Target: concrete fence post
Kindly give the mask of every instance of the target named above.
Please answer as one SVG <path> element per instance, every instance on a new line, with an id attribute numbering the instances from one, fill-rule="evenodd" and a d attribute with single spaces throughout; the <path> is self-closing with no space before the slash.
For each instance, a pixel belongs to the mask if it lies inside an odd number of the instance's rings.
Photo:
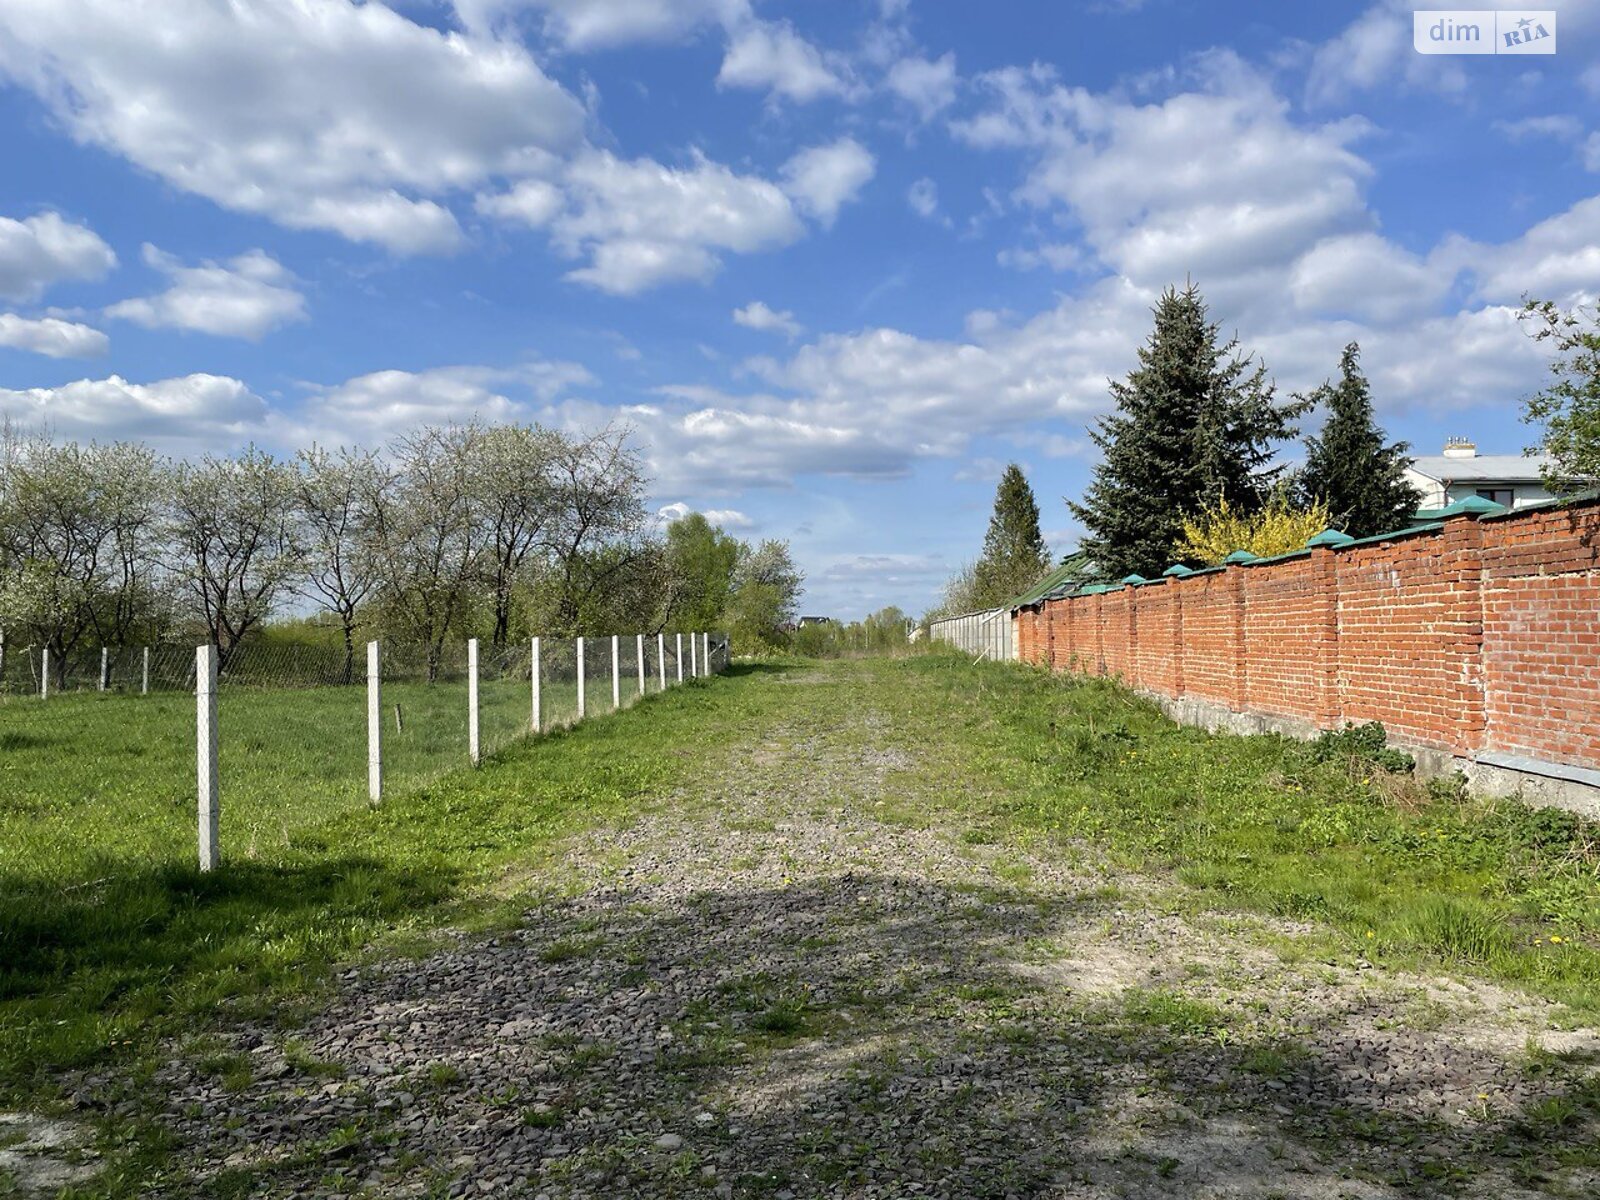
<path id="1" fill-rule="evenodd" d="M 661 691 L 665 691 L 667 687 L 667 675 L 665 659 L 665 648 L 664 633 L 658 632 L 657 639 L 659 687 Z"/>
<path id="2" fill-rule="evenodd" d="M 219 825 L 220 802 L 218 760 L 217 652 L 214 645 L 204 644 L 196 649 L 196 740 L 198 847 L 199 868 L 203 873 L 215 870 L 220 863 Z"/>
<path id="3" fill-rule="evenodd" d="M 613 635 L 611 639 L 611 665 L 613 710 L 620 709 L 620 670 L 619 635 Z"/>
<path id="4" fill-rule="evenodd" d="M 636 657 L 638 680 L 638 695 L 642 698 L 646 692 L 646 665 L 644 635 L 641 633 L 636 635 Z"/>
<path id="5" fill-rule="evenodd" d="M 478 639 L 472 638 L 467 642 L 468 658 L 468 742 L 469 758 L 473 766 L 477 766 L 481 760 L 479 713 L 479 646 Z"/>
<path id="6" fill-rule="evenodd" d="M 47 699 L 49 694 L 50 660 L 49 647 L 42 648 L 41 660 L 40 693 L 41 699 Z"/>
<path id="7" fill-rule="evenodd" d="M 576 653 L 577 697 L 577 717 L 581 720 L 585 715 L 586 702 L 585 671 L 585 639 L 581 636 L 577 638 Z"/>
<path id="8" fill-rule="evenodd" d="M 149 646 L 144 646 L 142 655 L 141 695 L 148 695 L 150 679 L 150 660 L 151 652 Z"/>
<path id="9" fill-rule="evenodd" d="M 692 679 L 700 676 L 698 653 L 699 634 L 691 632 L 690 637 L 690 672 Z"/>
<path id="10" fill-rule="evenodd" d="M 682 650 L 683 635 L 679 633 L 675 635 L 676 641 L 675 659 L 676 665 L 676 682 L 681 684 L 683 680 L 683 661 Z"/>
<path id="11" fill-rule="evenodd" d="M 541 639 L 535 635 L 531 644 L 531 730 L 536 733 L 541 731 L 542 724 L 541 701 Z"/>
<path id="12" fill-rule="evenodd" d="M 708 676 L 712 673 L 711 667 L 710 654 L 709 632 L 703 632 L 701 636 L 702 641 L 701 648 L 701 654 L 702 674 Z"/>
<path id="13" fill-rule="evenodd" d="M 101 693 L 108 690 L 110 675 L 109 648 L 102 645 L 98 689 Z"/>
<path id="14" fill-rule="evenodd" d="M 368 740 L 368 774 L 369 802 L 375 807 L 382 800 L 382 767 L 381 734 L 382 723 L 380 642 L 373 640 L 367 644 L 367 708 Z"/>

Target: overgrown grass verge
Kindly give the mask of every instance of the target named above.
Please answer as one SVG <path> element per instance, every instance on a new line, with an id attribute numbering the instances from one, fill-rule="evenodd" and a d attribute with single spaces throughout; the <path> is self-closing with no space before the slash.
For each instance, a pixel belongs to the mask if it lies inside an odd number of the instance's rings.
<path id="1" fill-rule="evenodd" d="M 1519 986 L 1572 1007 L 1583 1020 L 1600 1015 L 1600 826 L 1562 811 L 1470 798 L 1447 780 L 1423 784 L 1369 730 L 1308 745 L 1284 738 L 1211 735 L 1172 723 L 1155 705 L 1108 681 L 933 656 L 859 668 L 887 678 L 875 694 L 903 727 L 914 709 L 935 700 L 938 714 L 919 731 L 927 751 L 917 772 L 929 793 L 968 815 L 980 840 L 1004 834 L 1092 844 L 1129 868 L 1172 872 L 1208 905 L 1245 908 L 1332 926 L 1367 958 L 1424 962 Z"/>

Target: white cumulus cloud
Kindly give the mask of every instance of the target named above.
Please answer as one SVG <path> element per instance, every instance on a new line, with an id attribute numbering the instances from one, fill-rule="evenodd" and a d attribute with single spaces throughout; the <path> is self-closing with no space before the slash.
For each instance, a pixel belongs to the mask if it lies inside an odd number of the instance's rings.
<path id="1" fill-rule="evenodd" d="M 749 516 L 737 509 L 725 508 L 698 509 L 683 501 L 676 501 L 661 506 L 657 511 L 659 517 L 666 521 L 678 520 L 694 512 L 699 512 L 709 522 L 724 529 L 746 529 L 753 528 L 755 523 Z"/>
<path id="2" fill-rule="evenodd" d="M 57 358 L 86 358 L 103 356 L 109 350 L 109 340 L 103 332 L 83 324 L 50 317 L 31 319 L 8 313 L 0 313 L 0 345 Z"/>
<path id="3" fill-rule="evenodd" d="M 449 251 L 462 235 L 445 199 L 496 174 L 517 174 L 581 139 L 584 107 L 543 72 L 521 43 L 440 31 L 410 21 L 382 3 L 354 4 L 344 0 L 233 0 L 8 0 L 0 9 L 0 75 L 33 91 L 76 140 L 117 153 L 176 187 L 235 210 L 261 215 L 293 228 L 328 230 L 401 253 Z"/>
<path id="4" fill-rule="evenodd" d="M 897 60 L 889 69 L 885 82 L 890 91 L 912 107 L 923 121 L 929 120 L 954 103 L 958 79 L 954 53 L 948 53 L 935 60 L 912 56 Z"/>
<path id="5" fill-rule="evenodd" d="M 230 377 L 199 373 L 139 385 L 115 375 L 99 380 L 84 379 L 59 386 L 16 390 L 0 389 L 0 410 L 30 427 L 46 428 L 58 437 L 85 440 L 139 439 L 182 450 L 226 448 L 261 435 L 269 416 L 267 404 L 241 381 Z"/>
<path id="6" fill-rule="evenodd" d="M 24 302 L 37 299 L 50 285 L 69 280 L 95 280 L 103 277 L 117 264 L 116 256 L 109 246 L 88 227 L 72 223 L 53 212 L 44 212 L 21 220 L 0 216 L 0 298 Z"/>
<path id="7" fill-rule="evenodd" d="M 792 312 L 785 310 L 774 310 L 762 301 L 757 300 L 733 311 L 733 320 L 740 326 L 760 331 L 781 333 L 792 339 L 803 332 L 803 327 L 794 317 Z"/>
<path id="8" fill-rule="evenodd" d="M 121 301 L 106 308 L 107 315 L 149 328 L 168 328 L 256 340 L 284 325 L 306 319 L 305 297 L 295 287 L 294 275 L 264 251 L 254 249 L 225 263 L 206 262 L 191 267 L 147 243 L 143 248 L 144 262 L 168 277 L 172 286 L 158 295 Z"/>
<path id="9" fill-rule="evenodd" d="M 784 189 L 799 207 L 826 227 L 832 225 L 843 205 L 853 200 L 875 173 L 876 160 L 868 150 L 853 138 L 843 137 L 834 142 L 805 149 L 793 156 L 783 167 Z"/>
<path id="10" fill-rule="evenodd" d="M 802 103 L 828 96 L 848 96 L 854 87 L 842 72 L 842 64 L 830 62 L 824 53 L 807 41 L 787 22 L 749 22 L 734 32 L 716 80 L 722 86 L 767 90 L 774 95 Z"/>
<path id="11" fill-rule="evenodd" d="M 718 269 L 718 251 L 749 253 L 790 244 L 805 232 L 787 196 L 773 183 L 755 176 L 740 175 L 699 155 L 690 167 L 672 168 L 649 159 L 625 160 L 602 150 L 582 155 L 565 175 L 567 206 L 549 222 L 554 244 L 571 256 L 589 255 L 591 263 L 570 273 L 568 278 L 617 294 L 630 295 L 671 280 L 706 279 Z"/>
<path id="12" fill-rule="evenodd" d="M 366 373 L 336 385 L 314 388 L 299 416 L 298 440 L 314 439 L 327 443 L 379 444 L 396 433 L 424 424 L 460 422 L 478 418 L 490 423 L 534 420 L 538 406 L 553 403 L 575 388 L 594 383 L 593 376 L 578 363 L 534 360 L 516 367 L 502 368 L 474 365 L 447 366 L 418 371 L 388 369 Z"/>
<path id="13" fill-rule="evenodd" d="M 453 5 L 465 28 L 485 33 L 521 9 L 542 13 L 542 34 L 572 50 L 584 51 L 635 43 L 667 41 L 685 36 L 705 24 L 731 24 L 749 14 L 748 0 L 453 0 Z"/>

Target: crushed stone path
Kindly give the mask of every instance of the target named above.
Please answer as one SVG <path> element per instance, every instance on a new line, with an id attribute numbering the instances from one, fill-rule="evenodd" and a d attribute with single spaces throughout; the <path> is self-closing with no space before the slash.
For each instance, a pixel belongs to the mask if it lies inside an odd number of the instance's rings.
<path id="1" fill-rule="evenodd" d="M 1334 1197 L 1600 1195 L 1600 1177 L 1528 1161 L 1515 1136 L 1518 1121 L 1574 1084 L 1597 1041 L 1593 1031 L 1558 1032 L 1550 1009 L 1495 989 L 1318 959 L 1310 928 L 1266 919 L 1186 913 L 1167 885 L 1099 864 L 989 843 L 962 825 L 887 821 L 882 800 L 905 784 L 904 759 L 884 718 L 859 709 L 768 736 L 708 781 L 705 796 L 571 843 L 559 887 L 527 910 L 519 928 L 492 938 L 457 936 L 430 956 L 349 973 L 331 1004 L 299 1030 L 235 1029 L 227 1042 L 249 1060 L 248 1082 L 218 1078 L 177 1051 L 159 1077 L 163 1121 L 177 1136 L 197 1194 L 297 1196 L 756 1197 L 1018 1197 Z"/>

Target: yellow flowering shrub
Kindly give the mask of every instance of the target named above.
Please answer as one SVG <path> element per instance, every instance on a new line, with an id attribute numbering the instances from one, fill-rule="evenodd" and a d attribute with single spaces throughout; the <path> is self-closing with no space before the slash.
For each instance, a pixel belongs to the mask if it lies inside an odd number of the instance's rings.
<path id="1" fill-rule="evenodd" d="M 1330 516 L 1327 506 L 1319 500 L 1305 510 L 1294 509 L 1283 495 L 1277 495 L 1257 513 L 1246 514 L 1234 509 L 1221 497 L 1214 506 L 1207 506 L 1197 517 L 1184 519 L 1182 536 L 1175 549 L 1180 558 L 1198 561 L 1208 566 L 1219 565 L 1232 552 L 1242 549 L 1263 557 L 1286 553 L 1303 547 L 1309 538 L 1329 527 Z"/>

